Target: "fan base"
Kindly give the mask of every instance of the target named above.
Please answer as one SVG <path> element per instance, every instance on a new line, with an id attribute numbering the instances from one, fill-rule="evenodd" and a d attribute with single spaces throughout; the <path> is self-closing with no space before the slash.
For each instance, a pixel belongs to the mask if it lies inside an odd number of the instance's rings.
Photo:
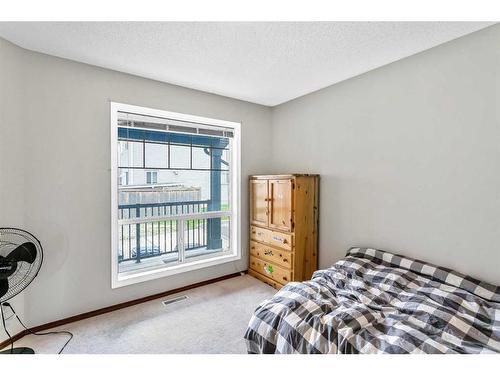
<path id="1" fill-rule="evenodd" d="M 34 350 L 30 348 L 26 347 L 17 347 L 18 348 L 14 348 L 12 351 L 9 349 L 1 351 L 0 350 L 0 354 L 35 354 Z"/>

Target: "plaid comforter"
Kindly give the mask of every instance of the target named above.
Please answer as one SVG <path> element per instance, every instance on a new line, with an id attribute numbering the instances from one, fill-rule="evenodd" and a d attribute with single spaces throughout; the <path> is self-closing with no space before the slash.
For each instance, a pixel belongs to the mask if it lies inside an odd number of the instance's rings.
<path id="1" fill-rule="evenodd" d="M 378 250 L 363 248 L 351 248 L 345 258 L 328 269 L 315 272 L 310 282 L 293 282 L 286 285 L 271 299 L 260 304 L 251 319 L 245 337 L 249 353 L 483 353 L 500 352 L 500 288 L 471 278 L 450 270 L 405 257 Z"/>

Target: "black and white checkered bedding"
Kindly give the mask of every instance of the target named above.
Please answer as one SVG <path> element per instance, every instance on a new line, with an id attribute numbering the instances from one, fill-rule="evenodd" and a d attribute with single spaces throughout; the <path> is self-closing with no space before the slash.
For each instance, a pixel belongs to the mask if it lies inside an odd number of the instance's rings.
<path id="1" fill-rule="evenodd" d="M 293 282 L 286 285 L 271 299 L 260 304 L 251 319 L 245 337 L 249 353 L 485 353 L 500 352 L 500 288 L 444 268 L 434 266 L 424 262 L 378 250 L 366 248 L 351 248 L 344 258 L 328 269 L 315 272 L 310 282 Z"/>

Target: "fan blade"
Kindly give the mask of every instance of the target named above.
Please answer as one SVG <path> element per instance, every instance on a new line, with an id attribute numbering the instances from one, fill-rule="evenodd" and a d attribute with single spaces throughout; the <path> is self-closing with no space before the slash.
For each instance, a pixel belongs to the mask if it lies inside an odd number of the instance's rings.
<path id="1" fill-rule="evenodd" d="M 0 279 L 0 298 L 2 297 L 8 292 L 9 288 L 9 284 L 7 279 Z"/>
<path id="2" fill-rule="evenodd" d="M 7 255 L 6 259 L 11 260 L 18 262 L 23 261 L 31 264 L 36 260 L 37 250 L 35 244 L 31 242 L 25 242 L 12 251 L 11 253 Z"/>

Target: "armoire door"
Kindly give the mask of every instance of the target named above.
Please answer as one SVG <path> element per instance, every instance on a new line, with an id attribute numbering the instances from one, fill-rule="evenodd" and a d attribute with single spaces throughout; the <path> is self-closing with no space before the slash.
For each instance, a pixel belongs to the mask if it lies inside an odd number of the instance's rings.
<path id="1" fill-rule="evenodd" d="M 278 179 L 276 180 L 269 180 L 269 227 L 286 231 L 292 231 L 292 179 Z"/>
<path id="2" fill-rule="evenodd" d="M 250 182 L 250 218 L 251 224 L 264 226 L 268 225 L 268 180 L 251 179 Z"/>

